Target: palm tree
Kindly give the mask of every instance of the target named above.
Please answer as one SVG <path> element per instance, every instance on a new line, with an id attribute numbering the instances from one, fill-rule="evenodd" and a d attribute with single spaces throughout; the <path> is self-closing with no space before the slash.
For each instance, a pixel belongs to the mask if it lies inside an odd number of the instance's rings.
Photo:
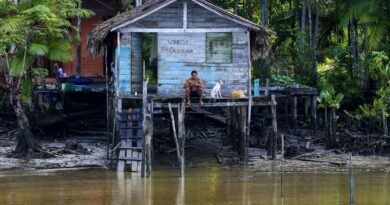
<path id="1" fill-rule="evenodd" d="M 369 54 L 367 50 L 368 48 L 367 44 L 372 48 L 377 48 L 383 40 L 390 29 L 390 19 L 389 15 L 390 9 L 390 1 L 386 0 L 374 0 L 370 1 L 360 0 L 355 0 L 353 1 L 349 1 L 342 4 L 342 14 L 340 24 L 341 27 L 349 26 L 349 29 L 351 41 L 351 52 L 354 62 L 353 60 L 354 75 L 358 75 L 359 71 L 356 64 L 359 58 L 358 26 L 363 26 L 364 30 L 364 39 L 363 46 L 365 49 L 365 59 Z M 367 71 L 365 71 L 365 78 L 367 78 Z"/>

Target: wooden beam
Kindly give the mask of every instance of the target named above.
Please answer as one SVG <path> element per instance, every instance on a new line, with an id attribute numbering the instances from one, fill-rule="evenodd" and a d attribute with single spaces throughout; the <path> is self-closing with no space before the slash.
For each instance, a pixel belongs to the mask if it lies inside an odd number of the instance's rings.
<path id="1" fill-rule="evenodd" d="M 297 128 L 297 98 L 296 96 L 292 96 L 292 102 L 291 107 L 292 105 L 291 109 L 292 115 L 292 126 L 295 132 Z"/>
<path id="2" fill-rule="evenodd" d="M 317 96 L 312 96 L 311 103 L 311 121 L 313 133 L 315 133 L 317 128 Z"/>
<path id="3" fill-rule="evenodd" d="M 179 142 L 176 130 L 176 125 L 172 109 L 172 107 L 171 103 L 168 103 L 168 105 L 171 121 L 173 133 L 175 143 L 176 147 L 176 151 L 179 163 L 181 163 L 180 151 Z M 178 104 L 176 104 L 176 107 L 178 107 Z"/>
<path id="4" fill-rule="evenodd" d="M 143 147 L 142 161 L 141 176 L 144 177 L 148 177 L 150 173 L 148 173 L 148 170 L 150 166 L 148 159 L 150 149 L 150 145 L 147 144 L 148 140 L 146 138 L 147 127 L 149 123 L 147 123 L 147 117 L 148 113 L 147 108 L 148 103 L 147 98 L 147 87 L 148 81 L 144 77 L 143 82 L 143 88 L 142 109 L 142 113 L 143 119 L 142 123 L 143 131 L 143 143 L 144 149 Z"/>
<path id="5" fill-rule="evenodd" d="M 119 29 L 131 24 L 152 14 L 157 11 L 177 1 L 178 0 L 172 0 L 167 2 L 163 4 L 162 4 L 154 9 L 151 10 L 145 13 L 144 14 L 137 17 L 126 22 L 115 27 L 110 30 L 112 32 Z"/>
<path id="6" fill-rule="evenodd" d="M 188 107 L 186 108 L 197 107 L 247 107 L 249 103 L 250 102 L 217 102 L 215 103 L 206 103 L 202 106 L 199 104 L 192 103 L 191 105 L 185 107 Z M 272 106 L 272 102 L 270 101 L 258 102 L 254 101 L 251 106 Z M 154 103 L 154 107 L 159 108 L 168 107 L 168 103 Z M 171 106 L 176 108 L 179 106 L 177 105 L 173 105 Z"/>
<path id="7" fill-rule="evenodd" d="M 274 160 L 276 159 L 277 145 L 277 138 L 278 134 L 277 123 L 276 106 L 275 94 L 271 96 L 272 102 L 271 110 L 272 116 L 272 128 L 273 132 L 272 141 L 272 159 Z"/>
<path id="8" fill-rule="evenodd" d="M 185 114 L 185 102 L 184 100 L 180 103 L 180 107 L 178 109 L 178 132 L 180 151 L 180 163 L 181 167 L 180 168 L 181 174 L 179 174 L 183 177 L 184 176 L 185 164 L 185 120 L 184 122 Z"/>
<path id="9" fill-rule="evenodd" d="M 249 146 L 250 130 L 251 122 L 252 104 L 252 100 L 253 102 L 252 95 L 252 78 L 251 74 L 252 68 L 251 54 L 250 43 L 250 32 L 248 29 L 247 33 L 248 57 L 248 97 L 249 97 L 247 113 L 246 135 L 245 142 L 245 157 L 244 155 L 245 161 L 245 165 L 249 164 L 248 163 L 248 152 Z"/>
<path id="10" fill-rule="evenodd" d="M 116 82 L 115 85 L 116 83 L 116 96 L 118 97 L 120 93 L 119 92 L 119 75 L 120 71 L 119 73 L 120 61 L 120 48 L 121 44 L 120 37 L 120 32 L 117 32 L 117 54 L 116 58 L 117 56 L 116 63 L 116 74 L 115 78 Z"/>
<path id="11" fill-rule="evenodd" d="M 215 33 L 222 32 L 240 32 L 247 31 L 246 29 L 240 28 L 186 28 L 188 29 L 182 28 L 124 28 L 119 30 L 123 33 L 139 32 L 148 33 L 202 33 L 217 32 Z"/>

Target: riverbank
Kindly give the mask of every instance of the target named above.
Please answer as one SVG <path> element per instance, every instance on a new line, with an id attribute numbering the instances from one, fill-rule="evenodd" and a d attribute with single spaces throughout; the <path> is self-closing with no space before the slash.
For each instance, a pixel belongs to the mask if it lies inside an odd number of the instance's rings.
<path id="1" fill-rule="evenodd" d="M 49 169 L 68 169 L 92 167 L 96 167 L 108 169 L 108 161 L 106 158 L 106 144 L 99 142 L 80 142 L 79 144 L 85 149 L 84 153 L 68 151 L 61 151 L 61 153 L 57 153 L 57 157 L 47 158 L 21 159 L 8 157 L 9 153 L 14 149 L 14 141 L 5 141 L 3 137 L 0 141 L 0 171 L 9 170 L 26 170 Z M 348 168 L 347 164 L 348 154 L 337 154 L 333 152 L 316 150 L 305 157 L 301 157 L 298 159 L 288 159 L 284 160 L 283 170 L 286 172 L 314 172 L 318 173 L 341 172 L 345 172 Z M 220 163 L 217 156 L 221 149 L 216 146 L 213 148 L 211 144 L 206 145 L 205 139 L 197 143 L 193 143 L 191 147 L 187 148 L 187 159 L 186 168 L 192 168 L 213 166 L 232 167 L 237 167 L 237 164 L 224 165 Z M 381 156 L 353 156 L 354 171 L 369 172 L 390 173 L 390 158 Z M 251 155 L 248 162 L 251 169 L 262 172 L 281 172 L 281 159 L 273 161 L 266 156 Z M 175 153 L 159 153 L 159 156 L 155 158 L 154 167 L 162 167 L 172 169 L 176 169 L 176 162 Z M 51 150 L 53 153 L 56 150 L 66 150 L 65 147 L 68 141 L 45 142 L 41 141 L 40 144 L 45 150 Z"/>
<path id="2" fill-rule="evenodd" d="M 92 167 L 109 168 L 107 159 L 106 136 L 94 136 L 88 133 L 84 135 L 71 135 L 67 137 L 55 137 L 47 138 L 43 136 L 37 138 L 38 142 L 45 150 L 57 157 L 45 158 L 21 159 L 9 157 L 15 146 L 16 129 L 15 120 L 9 116 L 2 115 L 0 126 L 0 170 L 24 170 L 47 169 L 68 169 Z M 283 170 L 287 172 L 342 172 L 347 171 L 348 154 L 337 149 L 326 150 L 319 141 L 324 134 L 318 131 L 317 136 L 311 136 L 311 130 L 300 130 L 301 135 L 293 135 L 282 129 L 280 133 L 285 136 L 288 157 L 284 162 Z M 202 120 L 198 118 L 193 118 L 191 126 L 186 127 L 190 134 L 186 140 L 186 168 L 215 166 L 232 167 L 239 166 L 239 156 L 231 148 L 223 146 L 221 138 L 225 135 L 224 127 L 217 123 Z M 154 157 L 153 168 L 160 167 L 177 170 L 177 158 L 173 140 L 169 132 L 158 132 L 154 138 Z M 365 172 L 373 172 L 390 173 L 390 156 L 360 155 L 353 155 L 353 161 L 354 169 Z M 271 160 L 264 149 L 257 149 L 249 148 L 249 167 L 261 172 L 281 172 L 280 151 L 277 160 Z M 266 134 L 263 127 L 254 127 L 251 133 L 251 147 L 264 147 L 266 143 Z M 88 123 L 80 119 L 81 122 L 71 122 L 86 129 L 82 125 L 91 127 L 86 130 L 91 130 L 99 125 Z M 310 149 L 303 149 L 307 143 L 306 137 L 311 140 Z M 163 118 L 159 124 L 169 127 L 165 122 Z"/>
<path id="3" fill-rule="evenodd" d="M 14 141 L 9 141 L 5 144 L 3 140 L 1 140 L 0 147 L 0 171 L 9 170 L 24 170 L 47 169 L 53 169 L 62 168 L 66 169 L 83 168 L 90 168 L 95 167 L 106 168 L 107 163 L 106 156 L 106 148 L 104 144 L 98 142 L 78 143 L 85 149 L 82 154 L 80 151 L 75 151 L 64 149 L 66 146 L 66 141 L 50 142 L 41 142 L 39 143 L 44 150 L 51 150 L 54 152 L 58 151 L 55 155 L 57 157 L 45 158 L 37 158 L 29 159 L 17 158 L 9 157 L 9 155 L 15 147 Z"/>

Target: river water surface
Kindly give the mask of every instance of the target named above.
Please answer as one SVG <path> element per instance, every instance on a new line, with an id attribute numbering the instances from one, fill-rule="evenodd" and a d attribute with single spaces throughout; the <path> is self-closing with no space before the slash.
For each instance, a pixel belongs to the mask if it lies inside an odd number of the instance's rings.
<path id="1" fill-rule="evenodd" d="M 281 197 L 281 179 L 280 174 L 274 174 L 234 168 L 225 168 L 207 167 L 207 168 L 186 169 L 186 177 L 178 178 L 176 172 L 171 170 L 154 170 L 152 179 L 142 179 L 136 174 L 127 173 L 119 175 L 112 171 L 99 169 L 68 171 L 0 172 L 0 205 L 35 204 L 39 205 L 72 204 L 91 205 L 110 204 L 116 205 L 127 204 L 141 205 L 158 204 L 170 205 L 179 204 L 197 204 L 201 205 L 214 204 L 231 204 L 298 205 L 349 205 L 349 176 L 345 173 L 328 174 L 318 173 L 288 173 L 284 174 L 283 199 Z M 355 173 L 356 187 L 356 205 L 390 205 L 390 174 L 364 173 Z"/>

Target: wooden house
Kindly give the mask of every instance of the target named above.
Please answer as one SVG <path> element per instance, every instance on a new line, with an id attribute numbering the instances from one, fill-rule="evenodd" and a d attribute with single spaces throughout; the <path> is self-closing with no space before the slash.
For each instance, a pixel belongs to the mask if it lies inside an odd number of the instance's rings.
<path id="1" fill-rule="evenodd" d="M 177 96 L 184 95 L 183 85 L 190 76 L 192 70 L 198 71 L 200 78 L 205 82 L 206 92 L 208 94 L 218 80 L 223 80 L 225 83 L 222 89 L 223 94 L 228 94 L 233 90 L 241 90 L 247 95 L 251 79 L 251 42 L 254 49 L 253 54 L 257 56 L 266 55 L 269 39 L 273 32 L 259 25 L 231 13 L 204 0 L 154 0 L 146 3 L 128 12 L 123 13 L 104 22 L 90 33 L 88 47 L 91 54 L 95 56 L 102 52 L 102 46 L 112 42 L 105 39 L 110 33 L 114 32 L 118 34 L 116 51 L 117 55 L 116 65 L 118 66 L 119 84 L 118 83 L 120 95 L 133 95 L 141 92 L 141 85 L 143 77 L 143 54 L 142 50 L 143 34 L 151 34 L 152 38 L 151 58 L 156 58 L 151 60 L 157 62 L 157 96 Z"/>
<path id="2" fill-rule="evenodd" d="M 119 5 L 115 1 L 103 0 L 82 0 L 82 8 L 90 10 L 95 13 L 92 17 L 88 18 L 82 18 L 80 22 L 80 47 L 81 45 L 80 59 L 77 55 L 77 42 L 72 47 L 72 61 L 63 64 L 62 67 L 64 71 L 69 76 L 75 76 L 77 64 L 80 64 L 80 76 L 91 77 L 103 77 L 105 74 L 104 61 L 103 54 L 98 55 L 93 58 L 89 55 L 86 49 L 87 36 L 97 25 L 106 20 L 116 15 L 119 10 Z M 77 20 L 75 17 L 72 21 L 72 25 L 77 26 Z M 79 60 L 81 62 L 76 62 Z"/>
<path id="3" fill-rule="evenodd" d="M 258 106 L 262 105 L 276 107 L 275 100 L 256 102 L 252 100 L 251 73 L 251 60 L 267 56 L 270 37 L 275 34 L 270 30 L 221 8 L 205 0 L 151 0 L 129 11 L 118 15 L 98 25 L 89 35 L 87 45 L 89 52 L 92 56 L 97 56 L 103 53 L 113 62 L 116 89 L 114 101 L 116 121 L 120 126 L 119 136 L 117 142 L 113 142 L 113 150 L 119 149 L 118 160 L 118 170 L 123 170 L 123 165 L 131 163 L 133 171 L 139 170 L 138 165 L 142 161 L 142 174 L 150 173 L 150 155 L 151 138 L 153 126 L 149 119 L 153 117 L 153 109 L 157 107 L 169 107 L 181 170 L 184 171 L 184 143 L 185 139 L 184 120 L 186 106 L 183 99 L 185 94 L 183 87 L 186 80 L 190 77 L 191 71 L 196 70 L 205 84 L 207 96 L 217 81 L 223 80 L 222 93 L 225 97 L 224 102 L 206 103 L 205 107 L 227 107 L 232 108 L 228 117 L 238 117 L 229 121 L 227 126 L 231 128 L 231 143 L 240 142 L 237 148 L 245 160 L 246 159 L 251 111 L 251 106 Z M 147 88 L 147 83 L 144 79 L 147 67 L 155 65 L 154 73 L 157 77 L 156 89 L 151 93 Z M 134 110 L 121 106 L 124 99 L 142 99 L 143 104 L 142 111 L 135 114 Z M 239 102 L 229 98 L 230 93 L 235 90 L 241 90 L 247 97 L 241 98 Z M 149 64 L 145 65 L 145 50 L 144 43 L 147 39 L 150 43 Z M 171 108 L 178 108 L 177 129 Z M 182 99 L 178 104 L 177 101 L 166 102 L 170 99 Z M 142 124 L 137 123 L 142 115 Z M 277 121 L 274 115 L 275 127 Z M 141 138 L 144 143 L 138 143 Z M 160 99 L 164 102 L 156 102 Z"/>

